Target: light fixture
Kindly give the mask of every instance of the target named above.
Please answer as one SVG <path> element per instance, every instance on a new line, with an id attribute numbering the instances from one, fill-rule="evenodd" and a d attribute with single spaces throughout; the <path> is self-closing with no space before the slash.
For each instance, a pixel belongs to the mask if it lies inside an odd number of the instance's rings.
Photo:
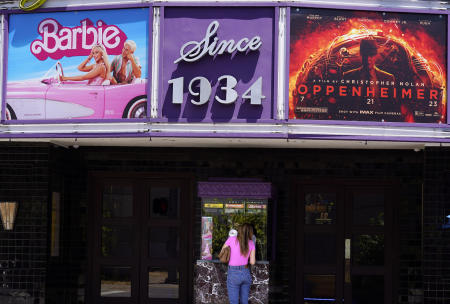
<path id="1" fill-rule="evenodd" d="M 3 201 L 5 202 L 0 202 L 0 211 L 1 219 L 3 226 L 5 230 L 12 230 L 13 228 L 16 217 L 18 205 L 18 203 L 13 201 Z"/>

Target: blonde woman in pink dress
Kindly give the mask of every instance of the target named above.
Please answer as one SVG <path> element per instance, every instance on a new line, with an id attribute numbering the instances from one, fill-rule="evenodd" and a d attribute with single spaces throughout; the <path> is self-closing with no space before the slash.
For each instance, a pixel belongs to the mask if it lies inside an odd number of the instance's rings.
<path id="1" fill-rule="evenodd" d="M 99 44 L 95 44 L 92 48 L 90 55 L 78 66 L 78 70 L 88 73 L 80 76 L 61 76 L 61 81 L 69 80 L 76 81 L 81 81 L 88 80 L 88 85 L 101 85 L 110 78 L 110 66 L 106 50 L 103 45 Z M 93 57 L 95 61 L 95 63 L 91 65 L 87 65 Z"/>

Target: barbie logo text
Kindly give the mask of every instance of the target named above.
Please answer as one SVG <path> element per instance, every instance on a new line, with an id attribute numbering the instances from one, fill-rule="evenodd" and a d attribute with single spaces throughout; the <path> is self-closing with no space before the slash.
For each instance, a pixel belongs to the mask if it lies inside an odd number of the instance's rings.
<path id="1" fill-rule="evenodd" d="M 49 57 L 57 60 L 63 57 L 82 56 L 89 55 L 94 44 L 103 44 L 110 55 L 116 55 L 120 54 L 124 43 L 128 37 L 117 26 L 105 24 L 102 20 L 98 20 L 95 26 L 90 19 L 85 19 L 80 22 L 81 26 L 70 28 L 64 27 L 51 17 L 40 22 L 38 28 L 38 32 L 42 38 L 34 40 L 30 45 L 30 49 L 34 56 L 40 60 L 44 60 Z"/>

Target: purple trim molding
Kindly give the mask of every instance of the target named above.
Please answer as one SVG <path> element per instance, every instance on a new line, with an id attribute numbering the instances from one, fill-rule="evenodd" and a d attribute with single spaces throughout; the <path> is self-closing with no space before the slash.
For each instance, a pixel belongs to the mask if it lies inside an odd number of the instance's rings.
<path id="1" fill-rule="evenodd" d="M 146 89 L 147 103 L 147 107 L 146 112 L 147 116 L 141 120 L 150 121 L 151 115 L 151 103 L 152 81 L 153 58 L 153 24 L 154 20 L 153 19 L 154 15 L 153 4 L 151 4 L 148 9 L 148 32 L 147 65 L 147 85 Z"/>
<path id="2" fill-rule="evenodd" d="M 1 99 L 1 115 L 0 119 L 3 124 L 6 120 L 6 98 L 7 80 L 8 58 L 9 33 L 9 15 L 5 14 L 3 14 L 4 18 L 4 23 L 5 21 L 3 32 L 3 45 L 1 46 L 3 50 L 3 66 L 2 77 L 3 81 L 2 86 L 2 93 L 0 97 Z"/>
<path id="3" fill-rule="evenodd" d="M 450 114 L 450 108 L 448 105 L 448 96 L 449 98 L 448 90 L 450 83 L 450 58 L 449 53 L 450 35 L 450 24 L 449 17 L 447 17 L 447 90 L 446 88 L 447 94 L 446 98 L 447 106 L 447 124 L 449 124 L 450 120 L 449 116 Z"/>
<path id="4" fill-rule="evenodd" d="M 352 6 L 346 6 L 329 4 L 325 5 L 321 4 L 315 4 L 301 3 L 297 4 L 293 3 L 288 5 L 291 7 L 314 8 L 333 9 L 349 10 L 366 11 L 396 12 L 401 13 L 412 13 L 435 14 L 441 14 L 446 15 L 450 14 L 450 11 L 445 10 L 427 9 L 402 8 L 398 7 L 399 8 L 393 7 L 374 7 Z"/>
<path id="5" fill-rule="evenodd" d="M 394 136 L 390 137 L 376 136 L 344 136 L 346 135 L 339 136 L 327 135 L 305 134 L 290 134 L 287 139 L 301 139 L 324 140 L 335 140 L 360 141 L 373 142 L 377 141 L 388 142 L 412 142 L 435 143 L 450 143 L 450 138 L 435 138 L 429 139 L 431 138 L 415 137 L 402 137 Z"/>
<path id="6" fill-rule="evenodd" d="M 278 104 L 277 98 L 278 94 L 278 78 L 279 70 L 278 61 L 279 47 L 278 49 L 279 41 L 279 24 L 280 10 L 277 6 L 274 11 L 273 28 L 274 28 L 272 49 L 273 57 L 273 74 L 272 85 L 273 89 L 272 92 L 273 96 L 272 109 L 272 119 L 278 120 L 277 110 Z"/>
<path id="7" fill-rule="evenodd" d="M 11 9 L 4 12 L 7 14 L 25 14 L 42 13 L 53 12 L 76 11 L 94 10 L 111 9 L 137 8 L 151 7 L 155 4 L 152 2 L 150 3 L 131 3 L 121 4 L 99 5 L 74 6 L 70 7 L 58 7 L 42 8 L 42 7 L 32 11 L 31 13 L 20 9 Z"/>
<path id="8" fill-rule="evenodd" d="M 226 198 L 241 198 L 266 199 L 272 197 L 272 187 L 271 183 L 257 182 L 198 182 L 198 196 L 202 198 L 207 198 L 205 197 L 213 198 L 217 197 Z"/>
<path id="9" fill-rule="evenodd" d="M 350 125 L 355 126 L 353 125 L 362 126 L 376 126 L 407 127 L 417 127 L 440 128 L 448 128 L 449 126 L 448 124 L 426 123 L 419 123 L 397 122 L 384 122 L 378 121 L 380 122 L 370 121 L 355 121 L 333 120 L 320 120 L 298 119 L 289 119 L 288 122 L 290 124 L 308 124 L 331 125 Z"/>
<path id="10" fill-rule="evenodd" d="M 243 2 L 239 1 L 233 2 L 222 2 L 200 1 L 198 2 L 164 2 L 154 3 L 154 6 L 169 7 L 169 6 L 178 7 L 182 6 L 183 7 L 212 7 L 210 6 L 219 7 L 274 7 L 287 5 L 276 1 L 270 2 Z"/>
<path id="11" fill-rule="evenodd" d="M 32 124 L 63 124 L 94 123 L 115 123 L 113 122 L 122 123 L 129 123 L 134 122 L 147 123 L 149 119 L 145 118 L 133 118 L 127 119 L 124 118 L 120 119 L 68 119 L 50 120 L 52 119 L 46 120 L 6 120 L 2 123 L 5 125 L 9 125 Z M 148 94 L 147 97 L 148 99 Z"/>
<path id="12" fill-rule="evenodd" d="M 157 107 L 157 118 L 150 121 L 155 122 L 153 121 L 162 122 L 167 122 L 167 119 L 162 119 L 162 110 L 160 100 L 163 100 L 164 96 L 163 91 L 163 82 L 162 84 L 163 72 L 164 55 L 163 53 L 165 40 L 163 38 L 165 35 L 165 19 L 166 21 L 165 14 L 165 6 L 160 6 L 160 22 L 159 45 L 159 58 L 158 69 L 157 74 L 158 72 L 157 95 L 157 101 L 156 99 Z"/>
<path id="13" fill-rule="evenodd" d="M 285 36 L 286 34 L 285 43 L 286 43 L 285 50 L 285 89 L 286 87 L 285 96 L 285 120 L 289 122 L 289 106 L 290 102 L 289 97 L 289 91 L 290 63 L 290 43 L 291 15 L 291 8 L 290 6 L 286 8 L 286 29 Z"/>
<path id="14" fill-rule="evenodd" d="M 292 139 L 321 140 L 335 140 L 358 141 L 364 141 L 403 142 L 444 143 L 450 143 L 450 138 L 435 138 L 413 137 L 404 137 L 392 136 L 388 137 L 378 136 L 350 136 L 306 134 L 251 134 L 251 135 L 239 133 L 216 134 L 210 133 L 182 133 L 168 133 L 154 132 L 149 133 L 111 133 L 107 134 L 103 133 L 87 133 L 61 134 L 57 133 L 53 134 L 39 134 L 35 133 L 19 134 L 0 134 L 0 138 L 12 139 L 17 138 L 64 138 L 68 139 L 87 138 L 132 138 L 145 137 L 150 139 L 159 137 L 174 138 L 233 138 L 238 139 L 242 138 L 275 139 L 283 139 L 287 140 Z"/>

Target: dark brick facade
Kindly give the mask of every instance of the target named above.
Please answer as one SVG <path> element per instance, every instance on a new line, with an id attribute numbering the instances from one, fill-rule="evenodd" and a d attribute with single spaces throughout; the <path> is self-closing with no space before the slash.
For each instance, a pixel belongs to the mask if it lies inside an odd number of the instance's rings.
<path id="1" fill-rule="evenodd" d="M 428 149 L 424 152 L 415 152 L 411 150 L 313 150 L 291 149 L 205 149 L 183 148 L 138 148 L 100 147 L 68 149 L 43 145 L 0 144 L 2 170 L 0 174 L 1 181 L 0 198 L 17 199 L 21 204 L 15 229 L 13 233 L 0 230 L 0 241 L 8 246 L 0 246 L 1 261 L 10 260 L 33 245 L 33 250 L 25 259 L 34 266 L 20 268 L 2 263 L 2 267 L 8 271 L 8 277 L 3 281 L 23 283 L 12 287 L 26 290 L 33 298 L 40 299 L 45 297 L 45 303 L 84 303 L 87 284 L 88 258 L 87 254 L 88 240 L 87 218 L 88 210 L 88 171 L 138 172 L 177 172 L 192 174 L 197 181 L 205 181 L 212 177 L 233 178 L 256 178 L 272 182 L 276 190 L 276 259 L 271 265 L 271 303 L 289 303 L 291 294 L 290 277 L 292 266 L 289 250 L 291 225 L 294 220 L 290 212 L 291 196 L 291 181 L 295 179 L 354 179 L 370 181 L 396 180 L 400 186 L 398 190 L 399 204 L 395 220 L 398 230 L 398 264 L 395 270 L 394 278 L 396 303 L 423 303 L 444 303 L 448 300 L 450 257 L 449 232 L 442 229 L 444 214 L 450 214 L 449 196 L 450 162 L 447 149 Z M 62 194 L 61 233 L 60 257 L 49 257 L 48 245 L 49 209 L 49 194 L 55 191 Z M 200 204 L 196 203 L 195 234 L 199 236 L 200 218 Z M 195 249 L 199 248 L 199 237 L 193 240 Z"/>
<path id="2" fill-rule="evenodd" d="M 11 294 L 15 303 L 44 303 L 45 291 L 45 281 L 47 270 L 48 215 L 49 167 L 49 147 L 35 144 L 0 144 L 0 200 L 10 200 L 19 202 L 15 226 L 12 231 L 5 231 L 1 226 L 0 231 L 0 303 L 9 303 Z"/>
<path id="3" fill-rule="evenodd" d="M 425 150 L 424 183 L 423 236 L 423 273 L 424 303 L 428 304 L 443 303 L 450 303 L 450 229 L 444 229 L 442 225 L 446 223 L 446 216 L 450 214 L 450 149 L 446 148 L 433 148 Z"/>

